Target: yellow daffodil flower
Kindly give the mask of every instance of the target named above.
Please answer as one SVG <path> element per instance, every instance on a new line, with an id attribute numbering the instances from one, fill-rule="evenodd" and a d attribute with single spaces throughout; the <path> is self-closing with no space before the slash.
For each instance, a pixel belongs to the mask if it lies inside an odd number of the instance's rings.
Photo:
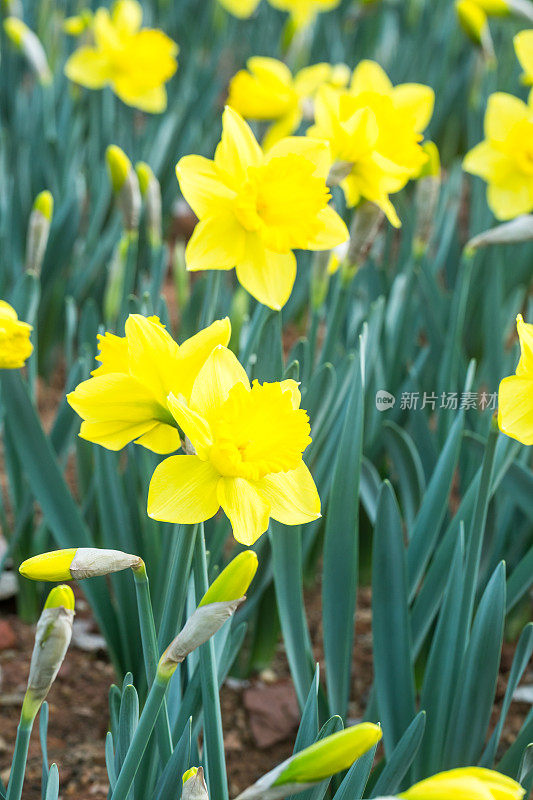
<path id="1" fill-rule="evenodd" d="M 492 48 L 490 41 L 490 35 L 487 14 L 479 4 L 473 0 L 456 0 L 455 5 L 456 12 L 461 26 L 467 35 L 474 43 L 478 45 Z"/>
<path id="2" fill-rule="evenodd" d="M 524 322 L 522 316 L 518 314 L 517 321 L 517 329 L 520 343 L 521 355 L 515 375 L 504 378 L 499 385 L 498 421 L 499 427 L 502 432 L 526 445 L 533 445 L 533 325 Z"/>
<path id="3" fill-rule="evenodd" d="M 169 522 L 196 523 L 212 518 L 221 505 L 231 522 L 235 539 L 242 544 L 251 545 L 267 530 L 270 517 L 288 525 L 302 524 L 320 517 L 320 500 L 312 477 L 301 456 L 311 440 L 307 413 L 299 408 L 300 394 L 296 381 L 288 380 L 278 383 L 250 384 L 245 371 L 231 351 L 221 346 L 213 350 L 198 374 L 188 402 L 181 395 L 168 397 L 168 407 L 194 449 L 194 454 L 173 456 L 165 460 L 156 468 L 150 484 L 148 500 L 148 513 L 151 518 Z"/>
<path id="4" fill-rule="evenodd" d="M 529 104 L 509 94 L 498 92 L 490 95 L 485 116 L 485 140 L 468 152 L 463 162 L 463 167 L 465 171 L 478 176 L 488 183 L 487 198 L 489 206 L 499 220 L 508 220 L 533 210 L 533 93 L 530 93 Z"/>
<path id="5" fill-rule="evenodd" d="M 513 41 L 516 54 L 521 66 L 524 71 L 522 78 L 523 82 L 529 86 L 533 86 L 533 29 L 520 31 L 515 37 Z"/>
<path id="6" fill-rule="evenodd" d="M 470 800 L 521 800 L 525 793 L 521 785 L 512 779 L 493 770 L 476 767 L 466 767 L 440 773 L 418 783 L 398 796 L 406 800 L 461 800 L 466 797 Z"/>
<path id="7" fill-rule="evenodd" d="M 283 11 L 289 12 L 294 23 L 297 28 L 306 26 L 313 22 L 318 13 L 326 12 L 335 8 L 339 5 L 341 0 L 269 0 L 270 5 Z"/>
<path id="8" fill-rule="evenodd" d="M 259 4 L 260 0 L 219 0 L 220 5 L 236 17 L 243 18 L 249 17 L 255 10 Z"/>
<path id="9" fill-rule="evenodd" d="M 135 0 L 116 0 L 110 13 L 106 8 L 99 8 L 95 13 L 91 29 L 96 45 L 80 47 L 72 54 L 65 65 L 65 73 L 71 81 L 91 89 L 100 89 L 108 85 L 124 103 L 150 113 L 160 113 L 166 109 L 167 99 L 165 84 L 176 71 L 178 47 L 164 32 L 154 29 L 141 29 L 142 17 L 142 6 Z"/>
<path id="10" fill-rule="evenodd" d="M 19 320 L 15 310 L 6 302 L 0 299 L 0 369 L 17 369 L 22 367 L 33 351 L 33 346 L 30 340 L 32 326 Z"/>
<path id="11" fill-rule="evenodd" d="M 473 0 L 479 8 L 481 8 L 488 16 L 505 16 L 510 14 L 510 8 L 507 0 Z"/>
<path id="12" fill-rule="evenodd" d="M 394 87 L 381 67 L 373 61 L 362 61 L 354 71 L 350 91 L 335 91 L 323 86 L 318 92 L 315 102 L 315 124 L 309 128 L 308 135 L 325 139 L 330 143 L 334 174 L 339 171 L 339 180 L 349 205 L 354 206 L 364 198 L 381 207 L 393 225 L 399 226 L 400 222 L 388 195 L 402 189 L 410 179 L 418 177 L 428 157 L 421 145 L 422 133 L 431 119 L 434 103 L 434 91 L 429 87 L 417 84 L 404 84 Z"/>
<path id="13" fill-rule="evenodd" d="M 67 397 L 69 404 L 83 419 L 79 436 L 111 450 L 119 450 L 132 441 L 160 454 L 172 453 L 180 447 L 180 437 L 173 417 L 167 406 L 167 396 L 171 391 L 188 398 L 200 369 L 215 346 L 228 343 L 231 331 L 229 319 L 217 321 L 178 346 L 156 317 L 147 318 L 133 313 L 125 323 L 125 338 L 109 333 L 99 336 L 100 354 L 96 357 L 102 364 L 92 372 L 92 377 L 78 385 Z"/>
<path id="14" fill-rule="evenodd" d="M 186 262 L 188 270 L 229 269 L 236 267 L 237 277 L 243 287 L 260 302 L 274 309 L 279 309 L 288 301 L 296 275 L 296 260 L 293 249 L 326 250 L 348 239 L 348 231 L 343 221 L 328 203 L 330 196 L 326 183 L 330 160 L 328 143 L 301 137 L 290 137 L 280 140 L 265 154 L 257 142 L 250 128 L 238 113 L 227 106 L 223 116 L 223 133 L 213 161 L 194 155 L 183 157 L 175 168 L 183 195 L 200 220 L 186 248 Z"/>
<path id="15" fill-rule="evenodd" d="M 294 77 L 288 67 L 282 62 L 273 58 L 263 57 L 252 57 L 247 62 L 247 69 L 238 72 L 230 82 L 228 104 L 246 119 L 261 120 L 276 120 L 267 132 L 261 144 L 266 151 L 279 139 L 292 133 L 298 128 L 304 116 L 313 117 L 312 99 L 321 85 L 328 84 L 341 88 L 348 83 L 350 76 L 348 68 L 341 64 L 333 66 L 325 62 L 301 69 Z"/>

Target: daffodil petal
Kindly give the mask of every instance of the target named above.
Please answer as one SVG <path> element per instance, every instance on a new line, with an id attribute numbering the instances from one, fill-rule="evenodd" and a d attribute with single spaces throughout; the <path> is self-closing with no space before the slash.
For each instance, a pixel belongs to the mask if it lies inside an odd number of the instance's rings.
<path id="1" fill-rule="evenodd" d="M 293 525 L 306 523 L 315 520 L 320 516 L 321 506 L 320 499 L 312 476 L 303 460 L 298 468 L 287 472 L 273 473 L 264 477 L 255 484 L 258 490 L 271 507 L 270 516 L 274 519 L 284 524 Z"/>
<path id="2" fill-rule="evenodd" d="M 497 141 L 506 141 L 509 130 L 513 125 L 527 117 L 529 112 L 526 104 L 518 98 L 512 95 L 502 92 L 495 92 L 489 96 L 485 118 L 485 132 L 487 139 L 491 139 Z"/>
<path id="3" fill-rule="evenodd" d="M 320 228 L 311 241 L 309 241 L 307 246 L 309 250 L 329 250 L 349 240 L 349 232 L 344 222 L 340 216 L 330 204 L 318 213 L 318 220 L 320 224 Z"/>
<path id="4" fill-rule="evenodd" d="M 290 391 L 291 395 L 292 405 L 295 410 L 299 409 L 301 401 L 301 394 L 298 382 L 292 379 L 287 379 L 280 382 L 282 392 Z"/>
<path id="5" fill-rule="evenodd" d="M 239 281 L 246 290 L 261 303 L 275 310 L 280 310 L 285 304 L 290 296 L 296 276 L 296 258 L 292 252 L 284 253 L 278 253 L 267 250 L 256 235 L 248 235 L 244 258 L 236 267 L 237 276 Z"/>
<path id="6" fill-rule="evenodd" d="M 260 0 L 219 0 L 220 4 L 228 11 L 235 16 L 241 18 L 249 17 L 255 10 Z"/>
<path id="7" fill-rule="evenodd" d="M 240 184 L 246 180 L 246 172 L 249 166 L 259 166 L 263 158 L 263 153 L 249 126 L 235 110 L 227 106 L 222 117 L 223 130 L 221 140 L 216 149 L 214 162 L 217 167 L 232 178 L 236 187 L 240 189 Z"/>
<path id="8" fill-rule="evenodd" d="M 414 130 L 418 132 L 424 131 L 430 122 L 433 113 L 435 101 L 435 93 L 431 87 L 414 83 L 406 83 L 398 86 L 393 89 L 393 100 L 396 107 L 409 115 L 413 122 Z"/>
<path id="9" fill-rule="evenodd" d="M 198 373 L 215 347 L 219 345 L 228 346 L 231 334 L 231 326 L 230 321 L 228 317 L 221 320 L 217 320 L 206 328 L 199 331 L 180 345 L 179 350 L 179 361 L 180 369 L 176 376 L 175 386 L 172 380 L 171 389 L 184 396 L 188 400 Z"/>
<path id="10" fill-rule="evenodd" d="M 116 419 L 111 421 L 95 422 L 83 421 L 80 428 L 79 437 L 113 451 L 117 451 L 123 448 L 129 443 L 137 439 L 152 430 L 157 424 L 154 420 L 146 420 L 139 422 Z"/>
<path id="11" fill-rule="evenodd" d="M 115 80 L 112 85 L 114 91 L 117 95 L 125 104 L 139 109 L 148 113 L 161 113 L 165 111 L 167 107 L 167 92 L 163 85 L 154 87 L 148 90 L 144 90 L 139 92 L 132 90 L 130 86 L 126 86 L 119 80 Z"/>
<path id="12" fill-rule="evenodd" d="M 367 91 L 376 92 L 380 94 L 389 94 L 393 88 L 392 84 L 386 73 L 378 63 L 370 60 L 362 60 L 357 66 L 353 73 L 351 85 L 351 92 L 356 95 Z"/>
<path id="13" fill-rule="evenodd" d="M 185 254 L 187 267 L 190 271 L 218 269 L 226 270 L 234 267 L 242 257 L 245 244 L 245 231 L 232 212 L 230 211 L 208 217 L 197 224 L 187 246 Z"/>
<path id="14" fill-rule="evenodd" d="M 201 458 L 205 460 L 208 454 L 208 450 L 212 443 L 212 435 L 208 423 L 203 417 L 188 406 L 183 396 L 176 397 L 171 393 L 167 399 L 168 407 L 172 415 L 194 447 L 196 452 Z"/>
<path id="15" fill-rule="evenodd" d="M 193 387 L 189 404 L 190 408 L 209 421 L 212 415 L 227 398 L 230 390 L 237 383 L 242 383 L 246 388 L 250 389 L 249 379 L 244 369 L 234 354 L 226 347 L 218 346 L 211 353 L 200 370 Z"/>
<path id="16" fill-rule="evenodd" d="M 74 391 L 67 395 L 67 400 L 73 409 L 85 420 L 91 422 L 113 422 L 119 420 L 125 423 L 141 423 L 150 422 L 152 428 L 157 420 L 158 405 L 150 391 L 132 376 L 119 373 L 110 373 L 88 379 L 78 385 Z"/>
<path id="17" fill-rule="evenodd" d="M 104 87 L 112 78 L 112 71 L 108 59 L 102 52 L 91 47 L 82 47 L 77 50 L 68 58 L 64 69 L 66 77 L 73 82 L 91 89 L 99 89 Z"/>
<path id="18" fill-rule="evenodd" d="M 164 455 L 172 453 L 180 448 L 181 442 L 178 430 L 174 427 L 165 423 L 157 423 L 153 429 L 136 439 L 135 443 L 142 446 L 151 451 L 158 454 Z"/>
<path id="19" fill-rule="evenodd" d="M 533 325 L 525 322 L 520 314 L 517 316 L 517 329 L 519 337 L 521 350 L 521 357 L 515 373 L 520 376 L 533 376 Z"/>
<path id="20" fill-rule="evenodd" d="M 108 373 L 128 373 L 128 344 L 125 337 L 120 337 L 108 332 L 103 335 L 99 334 L 97 335 L 99 350 L 96 360 L 101 362 L 99 366 L 91 372 L 92 377 Z"/>
<path id="21" fill-rule="evenodd" d="M 267 162 L 271 159 L 288 155 L 296 155 L 306 158 L 315 165 L 315 170 L 314 174 L 318 177 L 327 178 L 332 162 L 329 144 L 325 140 L 304 136 L 285 137 L 274 144 L 269 150 L 266 157 Z"/>
<path id="22" fill-rule="evenodd" d="M 487 191 L 487 198 L 490 208 L 498 219 L 503 220 L 510 220 L 522 214 L 526 214 L 533 210 L 533 183 L 527 174 L 517 174 L 508 176 L 505 186 L 501 185 L 489 184 Z"/>
<path id="23" fill-rule="evenodd" d="M 503 379 L 499 385 L 498 418 L 499 427 L 502 432 L 526 445 L 533 445 L 533 378 L 523 377 L 514 375 Z"/>
<path id="24" fill-rule="evenodd" d="M 218 483 L 217 492 L 218 501 L 231 522 L 234 538 L 243 545 L 250 546 L 268 529 L 270 505 L 247 479 L 238 478 L 220 478 Z"/>
<path id="25" fill-rule="evenodd" d="M 118 29 L 121 34 L 134 34 L 140 29 L 142 22 L 142 6 L 135 0 L 116 0 L 113 6 L 111 16 L 114 26 Z"/>
<path id="26" fill-rule="evenodd" d="M 172 390 L 172 374 L 178 360 L 179 347 L 167 331 L 160 325 L 153 322 L 139 314 L 131 314 L 126 321 L 125 327 L 129 348 L 129 371 L 143 386 L 148 387 L 152 390 L 153 396 L 165 410 L 168 393 Z"/>
<path id="27" fill-rule="evenodd" d="M 223 183 L 213 161 L 197 155 L 191 155 L 181 158 L 176 167 L 176 173 L 183 195 L 197 216 L 201 218 L 225 206 L 235 198 L 235 192 Z"/>
<path id="28" fill-rule="evenodd" d="M 220 477 L 209 462 L 202 461 L 198 456 L 188 455 L 177 455 L 165 459 L 155 470 L 150 483 L 147 510 L 150 517 L 161 521 L 185 524 L 193 524 L 207 520 L 216 514 L 220 504 L 217 498 L 217 485 Z"/>

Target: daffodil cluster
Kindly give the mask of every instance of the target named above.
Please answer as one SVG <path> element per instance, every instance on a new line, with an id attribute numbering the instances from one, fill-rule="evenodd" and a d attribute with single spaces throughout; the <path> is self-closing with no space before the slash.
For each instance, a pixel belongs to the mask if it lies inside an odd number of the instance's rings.
<path id="1" fill-rule="evenodd" d="M 98 8 L 94 15 L 84 20 L 84 25 L 90 30 L 94 44 L 80 46 L 70 57 L 65 66 L 65 73 L 70 80 L 89 89 L 100 89 L 107 85 L 126 104 L 151 113 L 162 113 L 168 105 L 165 84 L 176 72 L 178 47 L 163 31 L 142 27 L 142 6 L 135 0 L 116 0 L 110 12 L 105 8 Z"/>
<path id="2" fill-rule="evenodd" d="M 286 524 L 302 524 L 320 517 L 320 501 L 316 487 L 302 456 L 311 439 L 307 413 L 300 409 L 300 393 L 294 380 L 252 385 L 234 354 L 226 348 L 231 334 L 229 319 L 218 321 L 178 346 L 157 318 L 148 318 L 135 314 L 128 317 L 124 338 L 108 333 L 100 337 L 99 367 L 66 398 L 83 420 L 79 436 L 115 451 L 133 441 L 157 453 L 169 455 L 183 446 L 185 453 L 167 458 L 156 468 L 149 487 L 148 514 L 158 520 L 193 524 L 213 517 L 221 506 L 229 518 L 237 541 L 250 545 L 267 530 L 270 517 Z"/>

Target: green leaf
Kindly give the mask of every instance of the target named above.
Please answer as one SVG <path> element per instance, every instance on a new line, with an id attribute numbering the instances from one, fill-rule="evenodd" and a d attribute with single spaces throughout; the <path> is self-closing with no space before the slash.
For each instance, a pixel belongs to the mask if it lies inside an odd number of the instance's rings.
<path id="1" fill-rule="evenodd" d="M 59 794 L 60 785 L 59 780 L 59 774 L 57 766 L 54 762 L 50 768 L 47 782 L 45 800 L 58 800 Z"/>
<path id="2" fill-rule="evenodd" d="M 383 434 L 385 443 L 390 453 L 399 485 L 403 514 L 407 528 L 410 529 L 425 492 L 425 479 L 422 464 L 412 438 L 392 421 L 387 421 L 383 426 Z"/>
<path id="3" fill-rule="evenodd" d="M 322 588 L 324 647 L 329 706 L 330 710 L 346 718 L 350 687 L 358 572 L 359 483 L 363 432 L 364 391 L 362 377 L 362 363 L 356 359 L 353 368 L 352 389 L 335 461 L 333 465 L 333 480 L 327 508 L 323 555 L 323 579 Z"/>
<path id="4" fill-rule="evenodd" d="M 426 718 L 425 711 L 420 711 L 409 726 L 393 751 L 378 779 L 371 793 L 371 797 L 394 795 L 400 791 L 401 784 L 418 751 L 424 735 Z"/>
<path id="5" fill-rule="evenodd" d="M 346 774 L 338 790 L 334 795 L 334 800 L 357 800 L 362 797 L 369 778 L 378 745 L 376 745 L 361 757 L 355 761 Z"/>
<path id="6" fill-rule="evenodd" d="M 176 787 L 180 787 L 182 782 L 182 776 L 191 765 L 190 759 L 191 751 L 192 723 L 192 718 L 190 718 L 176 746 L 159 779 L 154 792 L 154 800 L 166 800 L 177 795 Z"/>
<path id="7" fill-rule="evenodd" d="M 409 625 L 406 568 L 406 558 L 401 520 L 397 503 L 391 484 L 385 481 L 381 490 L 375 526 L 372 566 L 372 616 L 375 680 L 379 717 L 383 726 L 385 751 L 389 758 L 416 714 L 415 705 L 413 667 L 411 661 L 411 638 Z"/>

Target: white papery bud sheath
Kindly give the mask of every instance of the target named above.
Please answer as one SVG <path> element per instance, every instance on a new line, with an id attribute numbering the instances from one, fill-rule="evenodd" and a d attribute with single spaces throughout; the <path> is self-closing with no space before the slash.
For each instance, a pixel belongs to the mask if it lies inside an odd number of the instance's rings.
<path id="1" fill-rule="evenodd" d="M 190 770 L 191 776 L 184 780 L 181 794 L 182 800 L 209 800 L 209 797 L 202 767 Z M 190 773 L 186 773 L 183 778 L 185 778 Z"/>
<path id="2" fill-rule="evenodd" d="M 510 244 L 524 242 L 533 240 L 533 215 L 521 215 L 513 220 L 499 225 L 473 237 L 467 244 L 465 250 L 472 251 L 480 248 L 498 244 Z"/>
<path id="3" fill-rule="evenodd" d="M 62 664 L 71 640 L 74 615 L 73 610 L 60 607 L 44 608 L 37 625 L 35 641 L 31 662 L 27 690 L 24 705 L 27 712 L 34 716 L 46 697 L 52 685 Z"/>

